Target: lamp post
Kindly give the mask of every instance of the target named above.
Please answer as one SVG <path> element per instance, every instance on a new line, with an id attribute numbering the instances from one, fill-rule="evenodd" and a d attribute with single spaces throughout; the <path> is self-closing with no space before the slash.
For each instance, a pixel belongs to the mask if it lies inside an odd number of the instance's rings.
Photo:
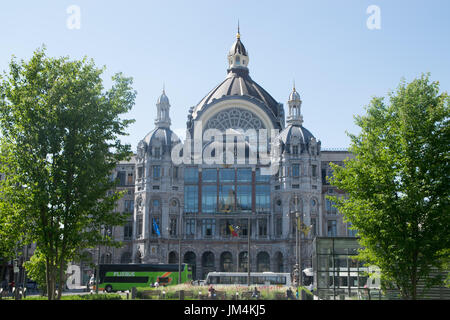
<path id="1" fill-rule="evenodd" d="M 298 266 L 297 271 L 297 280 L 298 278 L 297 285 L 297 291 L 300 284 L 301 287 L 302 283 L 302 266 L 301 247 L 301 236 L 299 233 L 301 226 L 301 216 L 300 212 L 296 211 L 297 225 L 296 232 L 298 240 L 297 255 L 298 258 L 297 263 Z"/>
<path id="2" fill-rule="evenodd" d="M 96 294 L 98 294 L 99 290 L 99 286 L 100 268 L 100 256 L 101 244 L 99 244 L 98 249 L 97 269 L 96 280 Z M 106 234 L 109 234 L 107 235 L 111 236 L 111 232 L 104 227 L 102 231 L 101 230 L 102 236 L 102 240 L 104 240 Z"/>
<path id="3" fill-rule="evenodd" d="M 250 268 L 250 239 L 251 223 L 250 216 L 248 219 L 247 235 L 248 237 L 248 242 L 247 259 L 248 275 L 247 282 L 249 288 L 250 286 L 250 281 L 251 277 Z"/>
<path id="4" fill-rule="evenodd" d="M 181 242 L 183 235 L 183 230 L 182 217 L 180 214 L 180 226 L 178 234 L 178 260 L 179 268 L 178 283 L 181 284 Z"/>
<path id="5" fill-rule="evenodd" d="M 296 230 L 296 264 L 297 268 L 295 269 L 296 271 L 297 287 L 297 292 L 299 287 L 302 283 L 302 274 L 301 243 L 301 236 L 299 232 L 301 228 L 301 217 L 302 215 L 298 208 L 298 196 L 295 196 L 295 202 Z"/>
<path id="6" fill-rule="evenodd" d="M 98 294 L 99 278 L 99 272 L 100 256 L 100 244 L 98 247 L 98 252 L 97 267 L 95 279 L 96 283 L 96 294 Z"/>

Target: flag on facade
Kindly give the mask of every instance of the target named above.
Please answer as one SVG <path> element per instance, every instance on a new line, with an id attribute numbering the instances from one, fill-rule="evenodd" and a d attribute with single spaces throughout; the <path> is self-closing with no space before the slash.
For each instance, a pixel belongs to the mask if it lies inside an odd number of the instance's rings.
<path id="1" fill-rule="evenodd" d="M 153 219 L 153 227 L 155 231 L 155 232 L 158 236 L 162 236 L 161 235 L 158 224 L 156 222 L 154 218 Z"/>
<path id="2" fill-rule="evenodd" d="M 237 227 L 232 226 L 234 225 L 229 224 L 229 228 L 231 233 L 233 237 L 237 237 L 238 235 L 238 233 L 237 232 L 239 228 Z"/>

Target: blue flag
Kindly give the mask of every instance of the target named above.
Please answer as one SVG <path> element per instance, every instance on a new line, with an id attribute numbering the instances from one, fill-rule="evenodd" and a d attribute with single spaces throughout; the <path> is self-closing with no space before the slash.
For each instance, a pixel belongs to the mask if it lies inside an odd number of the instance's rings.
<path id="1" fill-rule="evenodd" d="M 162 236 L 161 235 L 158 225 L 153 217 L 153 227 L 155 231 L 155 232 L 158 236 Z"/>

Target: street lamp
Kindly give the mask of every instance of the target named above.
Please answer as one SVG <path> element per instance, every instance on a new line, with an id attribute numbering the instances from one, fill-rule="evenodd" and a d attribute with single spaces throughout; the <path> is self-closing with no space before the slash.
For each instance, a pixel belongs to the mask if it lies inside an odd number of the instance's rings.
<path id="1" fill-rule="evenodd" d="M 248 287 L 250 287 L 250 281 L 251 277 L 250 268 L 250 239 L 251 225 L 251 221 L 249 216 L 248 221 L 247 231 L 248 241 L 247 259 L 248 274 L 247 283 L 248 283 Z"/>
<path id="2" fill-rule="evenodd" d="M 98 249 L 97 269 L 96 280 L 96 294 L 98 294 L 99 290 L 98 288 L 99 286 L 100 267 L 100 256 L 101 244 L 99 244 Z M 104 227 L 102 231 L 101 230 L 102 236 L 102 240 L 104 240 L 105 235 L 107 235 L 111 236 L 111 231 L 105 227 Z"/>
<path id="3" fill-rule="evenodd" d="M 180 215 L 180 220 L 178 236 L 178 256 L 179 272 L 178 283 L 181 284 L 181 242 L 183 235 L 183 228 L 182 219 L 182 215 Z"/>
<path id="4" fill-rule="evenodd" d="M 296 272 L 297 286 L 297 290 L 298 292 L 298 288 L 302 283 L 302 273 L 301 252 L 301 240 L 299 232 L 301 227 L 301 213 L 298 209 L 298 196 L 295 196 L 295 202 L 296 230 L 296 268 L 293 270 Z"/>
<path id="5" fill-rule="evenodd" d="M 298 291 L 298 286 L 302 284 L 302 266 L 301 247 L 301 236 L 299 233 L 301 226 L 301 213 L 297 211 L 296 214 L 297 223 L 296 234 L 298 244 L 297 251 L 297 266 L 298 264 L 297 273 L 297 280 L 298 278 L 297 285 L 297 289 Z"/>

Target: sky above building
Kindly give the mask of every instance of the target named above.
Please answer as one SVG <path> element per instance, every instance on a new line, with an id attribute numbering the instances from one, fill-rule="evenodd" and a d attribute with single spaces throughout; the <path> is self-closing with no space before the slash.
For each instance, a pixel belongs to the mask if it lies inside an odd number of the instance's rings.
<path id="1" fill-rule="evenodd" d="M 105 87 L 111 87 L 110 77 L 118 71 L 132 77 L 137 95 L 135 108 L 125 117 L 137 120 L 129 129 L 129 135 L 123 138 L 135 151 L 138 142 L 153 128 L 156 115 L 156 102 L 164 87 L 171 104 L 172 130 L 184 137 L 189 107 L 195 105 L 226 76 L 228 51 L 235 39 L 239 19 L 241 39 L 248 51 L 250 76 L 284 106 L 287 115 L 287 102 L 294 80 L 296 88 L 302 98 L 303 125 L 322 141 L 322 148 L 348 148 L 350 140 L 346 133 L 358 133 L 359 129 L 354 123 L 354 115 L 362 114 L 373 96 L 387 96 L 388 92 L 396 89 L 403 77 L 408 82 L 429 71 L 432 79 L 440 82 L 442 91 L 448 91 L 450 84 L 450 0 L 417 1 L 409 0 L 359 0 L 283 1 L 255 0 L 241 1 L 181 0 L 177 1 L 47 0 L 34 1 L 17 0 L 0 2 L 0 72 L 6 70 L 13 54 L 19 59 L 28 60 L 36 49 L 45 44 L 49 56 L 68 56 L 74 60 L 86 56 L 93 59 L 98 67 L 105 66 Z"/>

